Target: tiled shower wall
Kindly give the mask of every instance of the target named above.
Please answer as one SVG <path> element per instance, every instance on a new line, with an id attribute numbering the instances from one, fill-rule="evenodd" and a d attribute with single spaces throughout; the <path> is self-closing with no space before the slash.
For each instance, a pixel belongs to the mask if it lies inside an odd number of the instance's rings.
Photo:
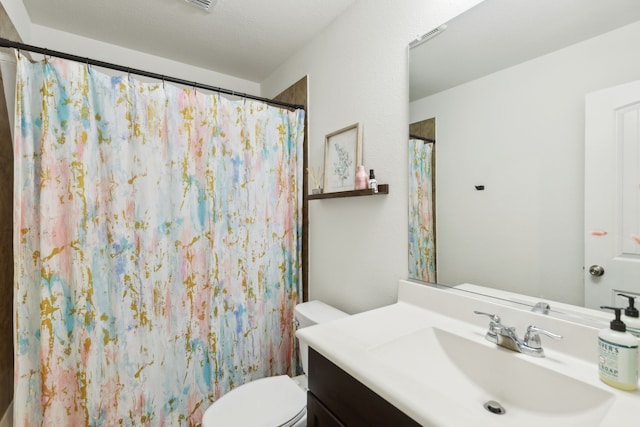
<path id="1" fill-rule="evenodd" d="M 11 137 L 3 86 L 0 74 L 0 420 L 7 410 L 13 398 L 13 252 L 12 248 L 13 176 L 13 158 Z M 0 37 L 11 40 L 22 42 L 4 8 L 0 3 Z"/>
<path id="2" fill-rule="evenodd" d="M 308 166 L 308 112 L 308 77 L 305 76 L 272 99 L 292 104 L 304 106 L 305 110 L 305 121 L 303 166 L 303 170 L 306 171 Z M 302 258 L 302 293 L 303 301 L 307 301 L 309 296 L 308 281 L 308 228 L 309 224 L 308 213 L 308 200 L 304 196 L 303 205 Z M 307 183 L 308 177 L 307 173 L 303 173 L 303 186 L 304 192 L 308 187 Z"/>
<path id="3" fill-rule="evenodd" d="M 410 124 L 409 134 L 412 135 L 418 136 L 423 138 L 436 139 L 436 132 L 435 128 L 436 124 L 436 118 L 430 118 L 422 121 Z"/>
<path id="4" fill-rule="evenodd" d="M 12 211 L 13 203 L 12 199 L 13 185 L 13 161 L 11 137 L 6 105 L 2 84 L 0 84 L 0 419 L 5 412 L 13 398 L 13 303 L 13 261 L 12 238 Z"/>

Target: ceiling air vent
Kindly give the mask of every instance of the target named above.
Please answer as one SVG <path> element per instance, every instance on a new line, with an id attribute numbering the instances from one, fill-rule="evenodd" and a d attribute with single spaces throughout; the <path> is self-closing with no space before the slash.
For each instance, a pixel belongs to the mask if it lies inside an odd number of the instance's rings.
<path id="1" fill-rule="evenodd" d="M 447 25 L 442 25 L 432 30 L 417 38 L 412 42 L 410 43 L 410 47 L 414 47 L 419 45 L 437 36 L 443 32 L 447 29 Z"/>
<path id="2" fill-rule="evenodd" d="M 213 7 L 217 1 L 218 0 L 184 0 L 188 3 L 205 11 L 210 12 Z"/>

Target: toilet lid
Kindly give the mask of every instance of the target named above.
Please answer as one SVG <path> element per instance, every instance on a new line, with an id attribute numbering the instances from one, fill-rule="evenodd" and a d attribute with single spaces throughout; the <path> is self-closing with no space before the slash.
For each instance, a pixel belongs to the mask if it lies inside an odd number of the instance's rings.
<path id="1" fill-rule="evenodd" d="M 237 426 L 248 427 L 278 427 L 288 425 L 290 421 L 300 418 L 304 413 L 306 405 L 306 394 L 289 376 L 283 375 L 255 380 L 238 387 L 223 396 L 219 399 L 204 412 L 202 423 L 203 427 Z"/>

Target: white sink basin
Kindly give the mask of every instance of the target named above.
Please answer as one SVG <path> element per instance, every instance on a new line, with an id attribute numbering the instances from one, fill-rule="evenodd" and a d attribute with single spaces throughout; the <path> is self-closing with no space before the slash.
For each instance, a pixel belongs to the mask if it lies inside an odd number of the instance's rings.
<path id="1" fill-rule="evenodd" d="M 451 414 L 449 420 L 455 420 L 456 413 L 462 411 L 467 419 L 472 416 L 475 425 L 502 426 L 538 426 L 579 427 L 598 426 L 615 401 L 615 396 L 605 390 L 567 376 L 526 359 L 531 357 L 500 348 L 484 340 L 484 336 L 479 333 L 471 333 L 466 337 L 435 327 L 429 327 L 370 348 L 370 354 L 391 371 L 398 379 L 409 384 L 418 382 L 432 386 L 439 396 L 451 402 L 455 412 Z M 496 414 L 485 408 L 485 404 L 490 401 L 497 402 L 504 410 L 504 414 Z M 555 364 L 562 363 L 548 358 L 542 363 Z M 490 407 L 499 412 L 498 405 L 491 403 Z"/>

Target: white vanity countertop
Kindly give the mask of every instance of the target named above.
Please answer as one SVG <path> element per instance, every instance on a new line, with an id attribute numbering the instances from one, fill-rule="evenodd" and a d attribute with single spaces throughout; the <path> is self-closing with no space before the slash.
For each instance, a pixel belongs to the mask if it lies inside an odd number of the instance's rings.
<path id="1" fill-rule="evenodd" d="M 572 425 L 591 426 L 611 426 L 640 419 L 640 392 L 624 392 L 605 385 L 598 379 L 597 354 L 597 329 L 512 308 L 452 292 L 401 280 L 399 290 L 398 303 L 300 330 L 296 334 L 318 352 L 385 399 L 425 426 L 476 426 L 527 425 L 522 418 L 514 419 L 508 408 L 505 415 L 494 415 L 483 409 L 476 411 L 477 405 L 467 400 L 463 384 L 440 379 L 435 383 L 420 376 L 421 366 L 433 369 L 433 363 L 444 363 L 441 355 L 430 354 L 422 338 L 425 332 L 437 328 L 473 342 L 473 346 L 479 345 L 502 353 L 499 357 L 513 357 L 562 375 L 574 378 L 598 393 L 602 390 L 607 402 L 592 416 L 587 410 L 579 421 L 562 419 L 562 414 L 544 420 L 545 426 L 568 427 Z M 473 309 L 500 315 L 504 324 L 517 327 L 519 337 L 530 323 L 563 335 L 564 340 L 557 342 L 541 337 L 546 357 L 538 358 L 499 348 L 484 339 L 489 318 L 473 314 Z M 402 356 L 398 358 L 398 366 L 390 365 L 394 343 L 402 343 Z M 581 396 L 566 396 L 568 402 Z M 532 390 L 533 393 L 545 393 L 545 390 Z M 526 381 L 522 381 L 521 387 L 527 387 Z M 383 361 L 380 354 L 386 355 Z"/>

